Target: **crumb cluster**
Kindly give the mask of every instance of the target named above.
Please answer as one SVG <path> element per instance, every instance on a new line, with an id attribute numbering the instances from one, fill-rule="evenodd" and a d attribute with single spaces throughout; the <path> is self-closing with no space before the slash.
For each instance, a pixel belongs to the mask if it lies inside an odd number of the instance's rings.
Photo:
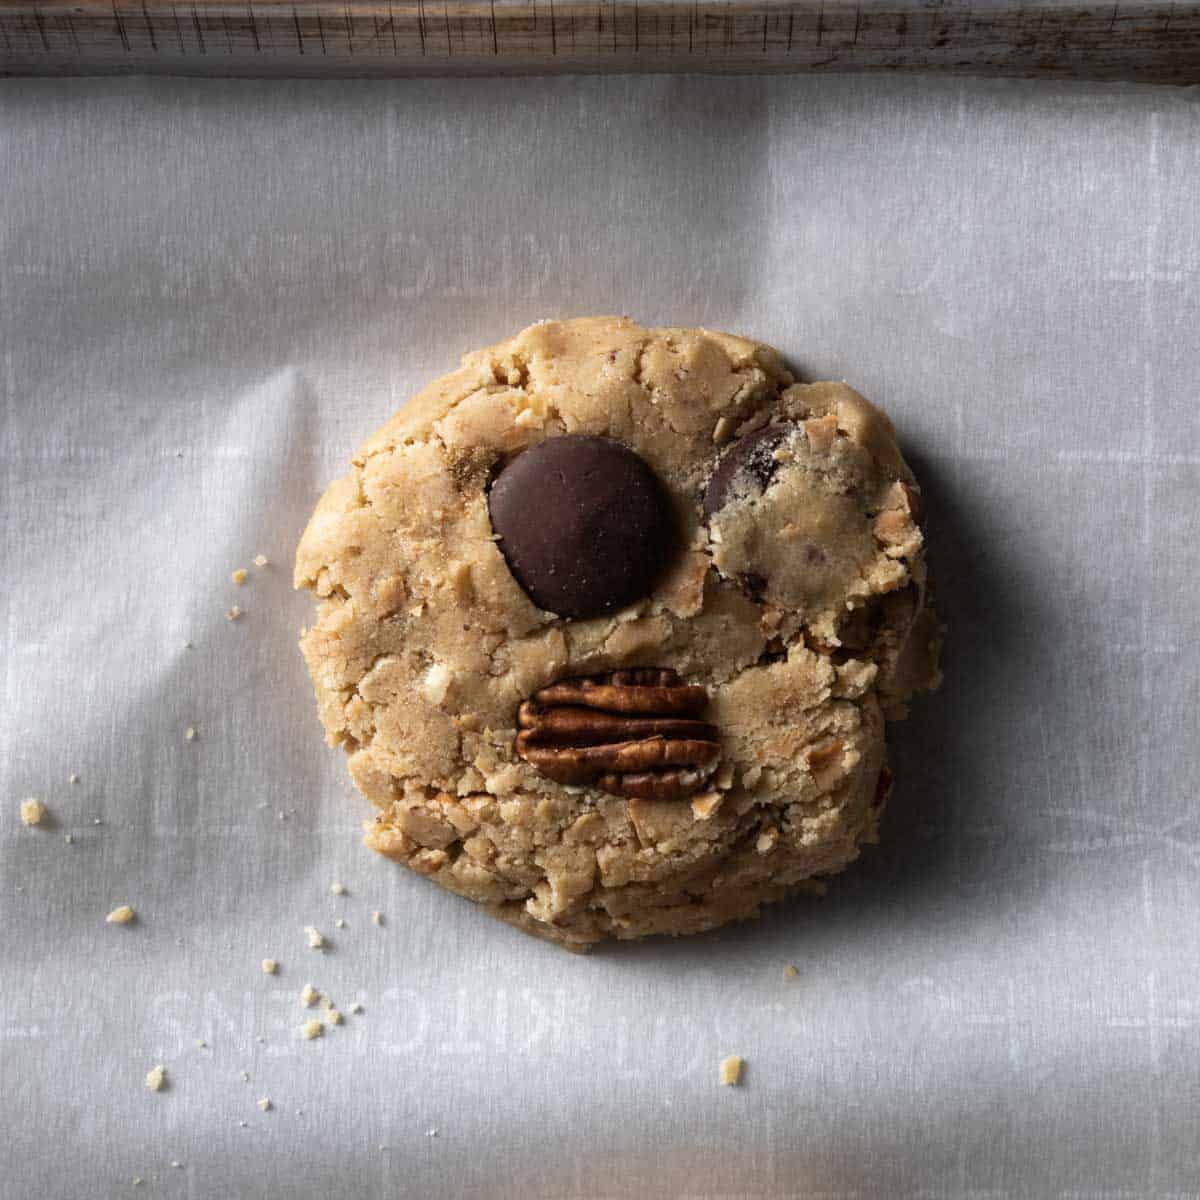
<path id="1" fill-rule="evenodd" d="M 44 805 L 38 800 L 34 798 L 30 798 L 23 801 L 20 806 L 20 816 L 24 824 L 31 827 L 39 825 L 46 817 L 47 811 Z"/>

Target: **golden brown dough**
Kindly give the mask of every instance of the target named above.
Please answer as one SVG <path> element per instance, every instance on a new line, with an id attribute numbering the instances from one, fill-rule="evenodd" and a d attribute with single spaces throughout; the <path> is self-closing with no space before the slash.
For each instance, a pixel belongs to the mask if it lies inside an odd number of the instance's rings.
<path id="1" fill-rule="evenodd" d="M 352 777 L 379 810 L 366 843 L 527 931 L 577 949 L 604 938 L 691 933 L 749 916 L 812 877 L 840 870 L 873 835 L 886 790 L 884 727 L 915 691 L 937 685 L 935 623 L 928 604 L 916 484 L 885 416 L 842 383 L 797 384 L 771 348 L 726 334 L 684 329 L 644 329 L 624 317 L 537 324 L 499 345 L 468 355 L 459 370 L 427 388 L 370 438 L 316 508 L 298 549 L 294 582 L 318 598 L 317 619 L 301 640 L 329 741 L 347 750 Z M 636 451 L 663 481 L 675 508 L 681 548 L 648 597 L 616 613 L 570 621 L 537 609 L 511 574 L 490 525 L 486 490 L 498 465 L 540 440 L 566 432 L 611 437 Z M 685 799 L 645 799 L 555 783 L 515 752 L 518 709 L 537 691 L 562 680 L 634 667 L 664 668 L 709 691 L 707 720 L 719 729 L 721 754 L 704 787 Z M 774 425 L 769 482 L 738 478 L 720 509 L 706 521 L 701 500 L 722 451 L 768 424 Z"/>

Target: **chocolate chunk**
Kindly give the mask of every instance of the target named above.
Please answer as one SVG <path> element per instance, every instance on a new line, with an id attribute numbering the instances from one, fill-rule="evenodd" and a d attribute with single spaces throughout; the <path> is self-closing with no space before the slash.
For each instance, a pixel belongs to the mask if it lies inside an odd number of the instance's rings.
<path id="1" fill-rule="evenodd" d="M 648 594 L 675 547 L 675 528 L 669 496 L 649 466 L 637 454 L 613 439 L 583 435 L 567 435 L 549 439 L 520 454 L 499 472 L 488 495 L 491 523 L 511 572 L 530 598 L 541 608 L 569 618 L 585 618 L 620 608 Z"/>
<path id="2" fill-rule="evenodd" d="M 749 486 L 759 493 L 767 488 L 779 465 L 773 457 L 774 451 L 787 437 L 794 426 L 788 423 L 765 426 L 738 439 L 725 453 L 718 462 L 707 485 L 703 499 L 703 509 L 706 517 L 710 517 L 722 508 L 735 490 L 742 490 Z"/>

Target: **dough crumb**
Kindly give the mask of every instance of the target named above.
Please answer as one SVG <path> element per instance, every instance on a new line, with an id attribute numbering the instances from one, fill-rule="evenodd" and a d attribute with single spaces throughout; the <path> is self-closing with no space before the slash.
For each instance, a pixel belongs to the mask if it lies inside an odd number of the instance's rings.
<path id="1" fill-rule="evenodd" d="M 309 947 L 313 949 L 322 949 L 326 944 L 323 936 L 315 927 L 309 926 L 304 929 L 308 942 Z"/>
<path id="2" fill-rule="evenodd" d="M 243 585 L 247 579 L 248 573 L 245 568 L 238 568 L 232 572 L 231 579 L 237 585 Z"/>
<path id="3" fill-rule="evenodd" d="M 331 886 L 330 890 L 333 895 L 342 896 L 348 894 L 345 885 L 339 882 L 334 882 Z"/>
<path id="4" fill-rule="evenodd" d="M 69 833 L 64 835 L 64 841 L 68 844 L 73 844 L 74 839 L 73 834 Z"/>
<path id="5" fill-rule="evenodd" d="M 384 925 L 384 918 L 382 913 L 378 911 L 372 911 L 371 918 L 372 922 L 379 926 Z"/>
<path id="6" fill-rule="evenodd" d="M 182 1163 L 177 1160 L 172 1160 L 169 1165 L 173 1168 L 182 1169 Z"/>
<path id="7" fill-rule="evenodd" d="M 304 1024 L 301 1028 L 301 1034 L 307 1040 L 311 1040 L 321 1036 L 324 1029 L 322 1022 L 316 1019 L 311 1019 Z"/>
<path id="8" fill-rule="evenodd" d="M 343 1024 L 344 1018 L 340 1011 L 335 1008 L 329 1008 L 328 1017 L 330 1024 L 337 1026 Z"/>
<path id="9" fill-rule="evenodd" d="M 355 1002 L 350 1007 L 350 1012 L 355 1015 L 363 1013 L 364 1009 L 362 1004 Z"/>
<path id="10" fill-rule="evenodd" d="M 42 822 L 46 815 L 47 811 L 44 805 L 38 799 L 30 798 L 23 801 L 20 806 L 20 817 L 26 826 L 36 826 Z"/>
<path id="11" fill-rule="evenodd" d="M 209 1047 L 206 1041 L 202 1039 L 198 1039 L 196 1045 L 198 1049 L 205 1049 Z"/>
<path id="12" fill-rule="evenodd" d="M 80 776 L 76 773 L 71 773 L 68 778 L 68 782 L 73 785 L 79 783 Z"/>
<path id="13" fill-rule="evenodd" d="M 248 1071 L 242 1070 L 240 1073 L 240 1077 L 243 1082 L 250 1082 L 251 1077 Z"/>
<path id="14" fill-rule="evenodd" d="M 270 560 L 264 555 L 260 553 L 254 558 L 253 562 L 256 567 L 262 568 L 268 566 Z"/>
<path id="15" fill-rule="evenodd" d="M 242 615 L 242 610 L 236 605 L 227 610 L 225 615 L 227 620 L 231 621 L 237 621 Z"/>
<path id="16" fill-rule="evenodd" d="M 785 966 L 783 973 L 785 978 L 790 980 L 798 977 L 799 973 L 798 968 L 794 965 L 788 964 L 790 965 Z"/>
<path id="17" fill-rule="evenodd" d="M 300 1001 L 303 1006 L 310 1007 L 320 998 L 320 992 L 310 983 L 306 983 L 300 994 Z"/>
<path id="18" fill-rule="evenodd" d="M 346 927 L 346 922 L 343 918 L 338 918 L 335 922 L 335 927 L 340 929 Z"/>
<path id="19" fill-rule="evenodd" d="M 106 923 L 122 925 L 128 924 L 134 920 L 136 915 L 134 910 L 128 905 L 121 905 L 108 913 L 105 919 Z"/>
<path id="20" fill-rule="evenodd" d="M 720 1085 L 739 1085 L 743 1066 L 743 1059 L 739 1056 L 733 1055 L 722 1059 L 719 1065 L 719 1075 Z"/>
<path id="21" fill-rule="evenodd" d="M 137 1187 L 142 1185 L 143 1181 L 141 1177 L 136 1176 L 132 1178 L 132 1186 Z"/>
<path id="22" fill-rule="evenodd" d="M 157 1092 L 163 1090 L 166 1083 L 166 1068 L 161 1064 L 157 1064 L 145 1075 L 145 1085 L 149 1090 Z"/>
<path id="23" fill-rule="evenodd" d="M 195 726 L 188 726 L 185 731 L 185 738 L 188 742 L 195 740 L 197 733 Z"/>
<path id="24" fill-rule="evenodd" d="M 272 1106 L 272 1102 L 269 1097 L 265 1097 L 258 1098 L 257 1106 L 261 1111 L 266 1112 L 271 1110 Z"/>
<path id="25" fill-rule="evenodd" d="M 438 1136 L 438 1128 L 431 1128 L 426 1131 L 425 1136 L 429 1137 L 434 1138 Z"/>
<path id="26" fill-rule="evenodd" d="M 278 970 L 278 962 L 271 958 L 265 958 L 260 962 L 262 972 L 271 975 L 277 974 Z"/>

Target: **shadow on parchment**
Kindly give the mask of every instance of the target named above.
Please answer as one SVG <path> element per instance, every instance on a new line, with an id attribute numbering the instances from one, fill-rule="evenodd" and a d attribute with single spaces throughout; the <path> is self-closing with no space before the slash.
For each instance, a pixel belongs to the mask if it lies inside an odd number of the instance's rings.
<path id="1" fill-rule="evenodd" d="M 987 904 L 990 877 L 1002 875 L 1005 889 L 1016 887 L 1023 865 L 1018 849 L 1004 846 L 1002 797 L 988 748 L 995 743 L 995 716 L 988 699 L 1037 682 L 1020 676 L 1021 644 L 1034 620 L 1031 598 L 1018 592 L 1021 575 L 1006 560 L 1004 538 L 988 538 L 986 509 L 973 513 L 966 498 L 948 476 L 954 464 L 906 453 L 922 486 L 928 552 L 938 614 L 946 629 L 942 652 L 943 684 L 937 692 L 914 699 L 908 719 L 888 725 L 888 756 L 896 782 L 877 845 L 864 847 L 861 859 L 830 880 L 824 898 L 801 896 L 764 908 L 759 919 L 685 939 L 653 938 L 641 943 L 604 943 L 592 952 L 631 963 L 692 958 L 707 966 L 712 954 L 750 953 L 778 944 L 779 954 L 802 955 L 807 947 L 834 942 L 849 949 L 861 935 L 863 953 L 881 936 L 896 936 L 913 924 L 962 928 L 973 903 Z M 981 488 L 975 498 L 982 506 L 988 500 Z"/>
<path id="2" fill-rule="evenodd" d="M 303 780 L 320 778 L 326 763 L 296 633 L 309 607 L 308 598 L 292 592 L 291 558 L 307 517 L 325 482 L 314 449 L 319 443 L 319 398 L 303 375 L 289 367 L 266 374 L 261 383 L 223 401 L 218 420 L 226 426 L 205 445 L 187 450 L 194 460 L 177 473 L 165 468 L 153 483 L 163 489 L 160 555 L 167 559 L 178 590 L 172 597 L 139 593 L 127 617 L 149 626 L 161 609 L 176 605 L 189 641 L 175 643 L 133 703 L 118 707 L 105 743 L 96 747 L 90 771 L 130 781 L 124 808 L 159 845 L 169 846 L 172 883 L 183 895 L 199 883 L 215 908 L 239 903 L 237 888 L 211 888 L 213 871 L 254 873 L 256 863 L 287 864 L 287 844 L 265 820 L 286 807 L 294 828 L 316 830 L 321 817 Z M 244 588 L 229 583 L 230 565 L 246 564 L 260 551 L 268 551 L 269 565 L 253 568 Z M 112 848 L 122 869 L 134 870 L 140 846 L 133 838 Z M 235 623 L 224 615 L 235 601 L 244 614 Z M 121 581 L 104 579 L 99 589 L 113 593 Z"/>

